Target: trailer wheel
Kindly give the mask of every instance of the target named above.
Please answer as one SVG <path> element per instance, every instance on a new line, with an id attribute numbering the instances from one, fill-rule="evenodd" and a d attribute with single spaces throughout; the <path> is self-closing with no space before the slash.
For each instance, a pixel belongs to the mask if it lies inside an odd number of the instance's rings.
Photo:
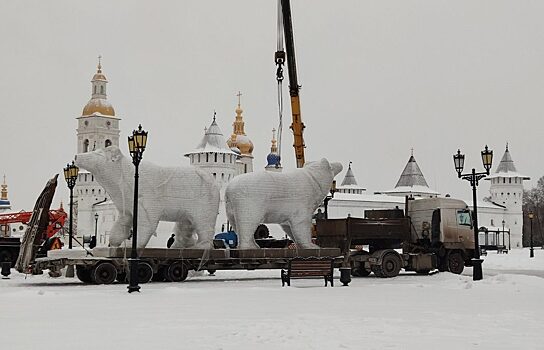
<path id="1" fill-rule="evenodd" d="M 150 264 L 146 262 L 140 262 L 138 266 L 138 282 L 143 284 L 151 281 L 153 277 L 153 270 Z"/>
<path id="2" fill-rule="evenodd" d="M 166 275 L 166 279 L 171 282 L 179 282 L 184 281 L 187 277 L 188 271 L 186 267 L 183 263 L 178 261 L 179 262 L 174 262 L 168 266 L 167 272 Z"/>
<path id="3" fill-rule="evenodd" d="M 115 267 L 112 263 L 104 262 L 97 265 L 92 271 L 92 281 L 97 284 L 110 284 L 114 282 L 117 276 L 117 271 Z"/>
<path id="4" fill-rule="evenodd" d="M 464 268 L 464 260 L 462 254 L 456 251 L 451 251 L 448 255 L 447 261 L 448 271 L 455 274 L 460 274 L 463 272 Z"/>
<path id="5" fill-rule="evenodd" d="M 402 266 L 401 265 L 402 263 L 399 257 L 395 254 L 390 253 L 385 255 L 382 259 L 382 263 L 379 269 L 381 272 L 382 277 L 387 278 L 394 277 L 398 275 Z"/>
<path id="6" fill-rule="evenodd" d="M 85 266 L 76 266 L 76 275 L 79 280 L 84 283 L 88 283 L 86 284 L 92 283 L 91 272 L 92 272 L 91 268 L 89 268 Z"/>

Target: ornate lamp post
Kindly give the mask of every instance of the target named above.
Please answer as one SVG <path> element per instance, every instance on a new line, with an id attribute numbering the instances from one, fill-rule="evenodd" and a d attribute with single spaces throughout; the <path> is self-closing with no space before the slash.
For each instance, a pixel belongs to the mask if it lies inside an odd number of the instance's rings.
<path id="1" fill-rule="evenodd" d="M 534 214 L 531 210 L 528 214 L 528 218 L 530 219 L 530 258 L 534 258 L 534 254 L 533 239 L 533 222 Z"/>
<path id="2" fill-rule="evenodd" d="M 142 126 L 140 124 L 137 130 L 133 130 L 133 134 L 128 137 L 128 141 L 129 151 L 135 168 L 134 183 L 134 195 L 133 218 L 132 243 L 131 256 L 129 260 L 129 281 L 128 292 L 130 293 L 141 290 L 138 284 L 138 268 L 139 260 L 137 254 L 137 229 L 138 207 L 138 195 L 139 165 L 146 147 L 148 132 L 142 130 Z"/>
<path id="3" fill-rule="evenodd" d="M 473 281 L 480 280 L 483 278 L 482 263 L 480 256 L 479 237 L 477 210 L 477 194 L 476 190 L 480 180 L 486 176 L 489 175 L 492 164 L 493 155 L 493 151 L 488 149 L 487 144 L 481 154 L 483 165 L 486 171 L 477 173 L 474 167 L 471 173 L 463 174 L 462 173 L 464 166 L 465 155 L 458 150 L 453 156 L 455 168 L 459 178 L 469 181 L 473 191 L 473 210 L 474 216 L 473 220 L 474 228 L 474 242 L 475 240 L 474 256 L 472 260 L 473 270 Z"/>
<path id="4" fill-rule="evenodd" d="M 79 169 L 75 164 L 73 160 L 71 164 L 67 164 L 67 166 L 63 169 L 66 182 L 70 191 L 69 217 L 69 249 L 72 249 L 73 231 L 73 189 L 75 186 L 77 180 Z M 74 269 L 73 265 L 68 265 L 66 272 L 66 277 L 74 277 Z"/>
<path id="5" fill-rule="evenodd" d="M 335 192 L 337 192 L 336 184 L 336 180 L 334 180 L 331 187 L 330 192 L 330 196 L 329 194 L 325 197 L 324 202 L 324 208 L 325 212 L 324 213 L 325 219 L 328 219 L 328 204 L 331 199 L 335 197 L 334 196 Z"/>

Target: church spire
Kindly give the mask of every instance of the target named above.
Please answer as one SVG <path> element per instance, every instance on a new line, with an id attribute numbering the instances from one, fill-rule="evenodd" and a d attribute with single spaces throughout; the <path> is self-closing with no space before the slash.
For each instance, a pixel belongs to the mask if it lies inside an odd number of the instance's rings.
<path id="1" fill-rule="evenodd" d="M 6 177 L 4 174 L 3 179 L 3 183 L 1 186 L 0 196 L 0 200 L 4 200 L 7 201 L 8 199 L 8 192 L 7 187 L 8 187 L 6 183 Z"/>
<path id="2" fill-rule="evenodd" d="M 98 56 L 98 61 L 97 70 L 93 77 L 91 81 L 92 87 L 92 91 L 91 99 L 83 109 L 82 116 L 89 116 L 95 114 L 105 116 L 114 117 L 115 113 L 114 109 L 111 105 L 107 99 L 107 92 L 106 90 L 108 81 L 104 74 L 103 75 L 101 60 L 103 56 Z"/>
<path id="3" fill-rule="evenodd" d="M 271 153 L 273 153 L 277 154 L 278 150 L 276 136 L 276 130 L 274 127 L 272 130 L 271 151 Z"/>
<path id="4" fill-rule="evenodd" d="M 252 142 L 247 136 L 244 129 L 245 125 L 242 114 L 243 110 L 241 107 L 241 99 L 242 93 L 239 91 L 236 95 L 238 98 L 238 102 L 237 106 L 235 110 L 236 114 L 235 120 L 233 124 L 233 132 L 227 142 L 230 148 L 239 150 L 242 156 L 252 157 L 252 154 L 254 147 Z"/>
<path id="5" fill-rule="evenodd" d="M 236 109 L 235 110 L 236 114 L 235 121 L 233 124 L 233 135 L 246 135 L 244 130 L 244 126 L 245 124 L 243 120 L 242 114 L 243 110 L 241 107 L 241 99 L 242 93 L 239 91 L 237 95 L 238 99 L 238 104 Z"/>

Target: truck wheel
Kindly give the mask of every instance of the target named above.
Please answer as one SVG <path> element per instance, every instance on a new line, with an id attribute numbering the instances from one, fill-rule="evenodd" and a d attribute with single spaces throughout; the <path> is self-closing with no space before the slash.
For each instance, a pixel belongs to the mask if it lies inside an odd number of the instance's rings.
<path id="1" fill-rule="evenodd" d="M 388 278 L 397 276 L 400 271 L 402 262 L 398 256 L 390 253 L 385 255 L 382 259 L 382 263 L 380 267 L 382 277 Z"/>
<path id="2" fill-rule="evenodd" d="M 464 268 L 464 260 L 462 254 L 456 251 L 453 251 L 448 254 L 447 264 L 449 272 L 456 274 L 460 274 L 463 272 Z"/>
<path id="3" fill-rule="evenodd" d="M 187 277 L 188 271 L 186 267 L 183 263 L 178 261 L 179 262 L 174 262 L 168 266 L 166 277 L 167 281 L 174 282 L 179 282 L 184 281 Z"/>
<path id="4" fill-rule="evenodd" d="M 108 262 L 104 262 L 97 265 L 93 270 L 91 275 L 92 277 L 92 281 L 97 284 L 110 284 L 114 282 L 117 276 L 117 271 L 115 266 L 111 263 Z"/>
<path id="5" fill-rule="evenodd" d="M 91 275 L 92 269 L 85 266 L 76 266 L 76 275 L 78 279 L 82 282 L 87 284 L 92 283 Z"/>

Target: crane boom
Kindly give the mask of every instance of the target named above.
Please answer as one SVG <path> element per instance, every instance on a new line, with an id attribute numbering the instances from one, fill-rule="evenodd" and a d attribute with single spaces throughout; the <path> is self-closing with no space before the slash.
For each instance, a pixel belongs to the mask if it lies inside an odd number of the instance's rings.
<path id="1" fill-rule="evenodd" d="M 292 122 L 291 126 L 294 136 L 294 145 L 297 168 L 303 167 L 305 162 L 305 154 L 304 150 L 305 146 L 304 142 L 303 133 L 305 127 L 302 121 L 301 117 L 299 93 L 300 87 L 298 83 L 296 65 L 294 40 L 290 4 L 290 0 L 281 0 L 283 23 L 283 28 L 285 40 L 289 82 L 289 89 L 291 101 L 292 117 Z"/>

